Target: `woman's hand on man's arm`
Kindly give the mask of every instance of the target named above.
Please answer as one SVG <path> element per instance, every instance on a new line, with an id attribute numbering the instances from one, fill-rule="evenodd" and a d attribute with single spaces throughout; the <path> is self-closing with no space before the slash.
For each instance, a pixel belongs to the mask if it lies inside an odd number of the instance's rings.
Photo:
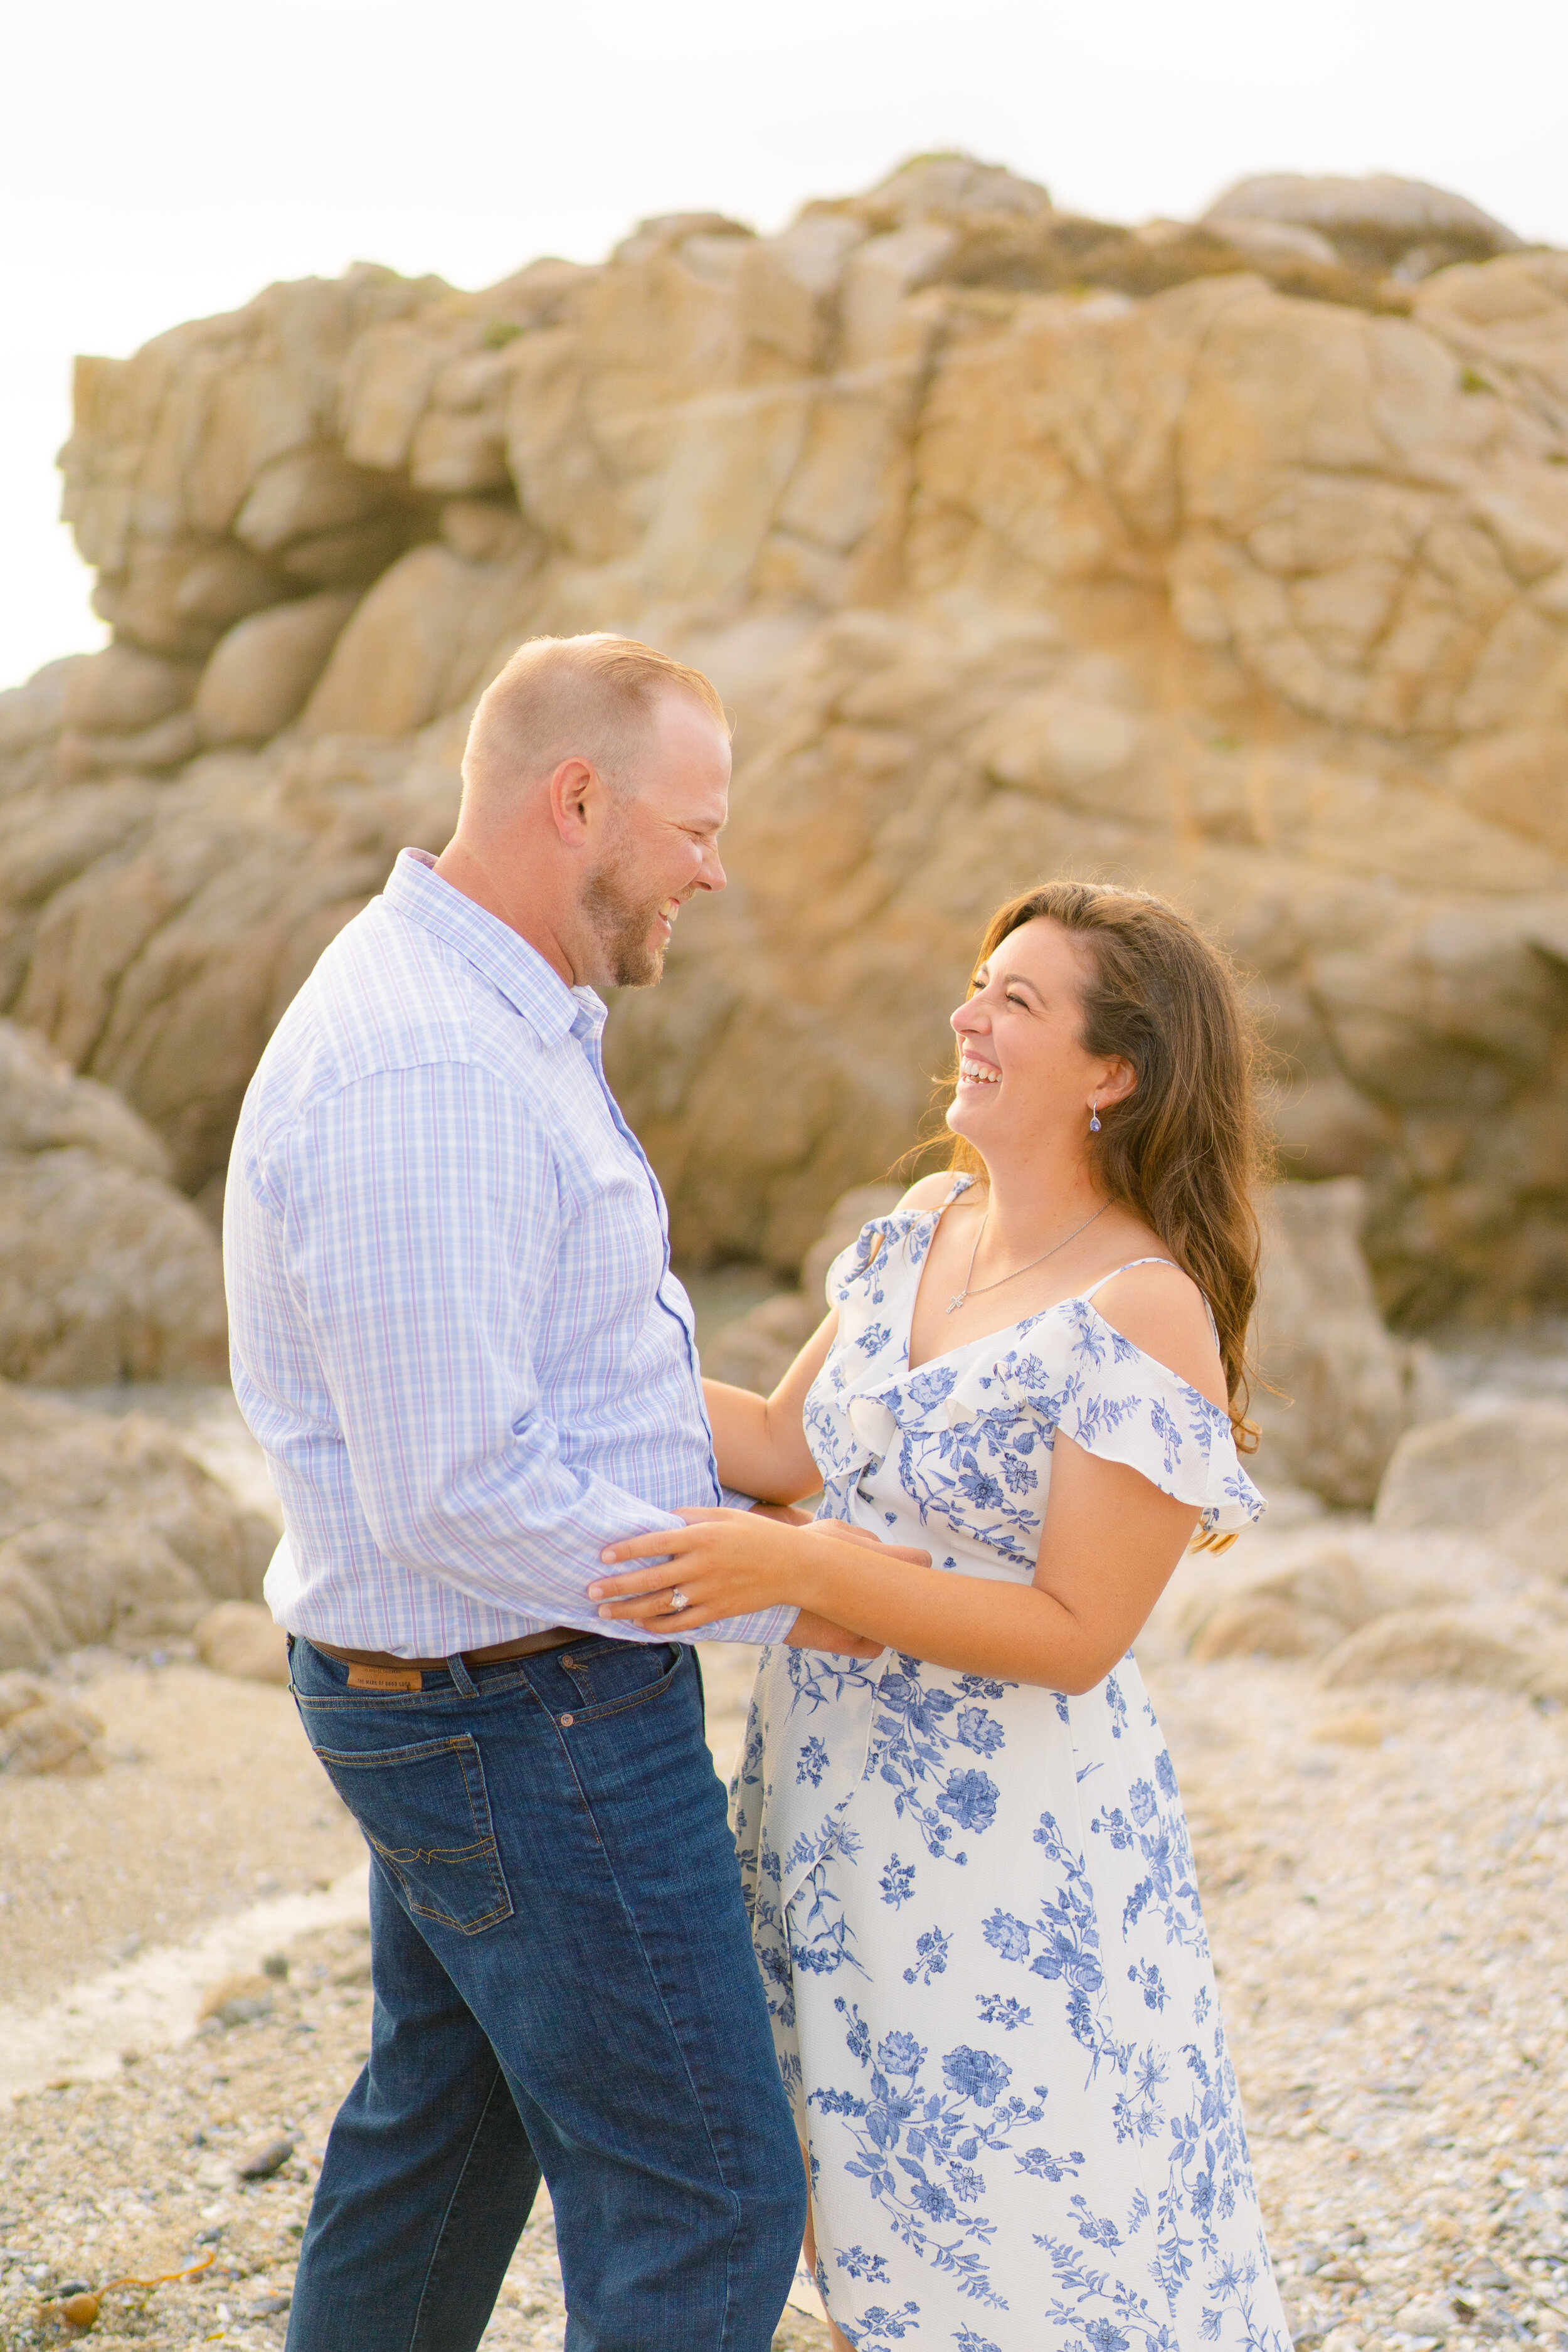
<path id="1" fill-rule="evenodd" d="M 687 1527 L 616 1542 L 602 1554 L 606 1571 L 587 1587 L 603 1617 L 628 1619 L 656 1636 L 792 1604 L 810 1613 L 807 1631 L 784 1637 L 810 1647 L 850 1648 L 864 1655 L 888 1645 L 939 1665 L 1080 1694 L 1096 1685 L 1133 1640 L 1180 1557 L 1200 1514 L 1161 1492 L 1137 1470 L 1089 1455 L 1058 1431 L 1043 1538 L 1034 1582 L 952 1575 L 933 1570 L 927 1552 L 881 1544 L 872 1533 L 827 1521 L 786 1528 L 752 1512 L 682 1511 Z M 673 1587 L 690 1605 L 672 1616 L 668 1607 Z M 818 1637 L 810 1620 L 825 1621 L 841 1632 Z"/>
<path id="2" fill-rule="evenodd" d="M 798 1603 L 801 1612 L 784 1640 L 790 1644 L 872 1657 L 884 1643 L 845 1628 L 814 1604 L 815 1588 L 833 1586 L 832 1556 L 844 1544 L 868 1549 L 879 1561 L 929 1569 L 930 1554 L 921 1549 L 884 1545 L 874 1533 L 833 1520 L 808 1521 L 795 1512 L 684 1509 L 685 1531 L 627 1539 L 607 1549 L 603 1557 L 609 1574 L 590 1585 L 587 1592 L 604 1618 L 631 1620 L 649 1633 L 692 1630 L 736 1615 L 738 1595 L 767 1592 L 766 1608 Z M 671 1613 L 668 1601 L 678 1588 L 688 1606 Z M 658 1565 L 639 1569 L 634 1563 L 658 1549 Z"/>

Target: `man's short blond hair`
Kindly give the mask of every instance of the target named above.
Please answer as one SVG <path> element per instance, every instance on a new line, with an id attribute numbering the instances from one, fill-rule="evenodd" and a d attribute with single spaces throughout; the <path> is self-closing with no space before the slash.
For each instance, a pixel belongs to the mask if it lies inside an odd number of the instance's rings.
<path id="1" fill-rule="evenodd" d="M 589 761 L 613 786 L 631 785 L 628 766 L 647 733 L 661 695 L 675 690 L 691 698 L 728 737 L 731 727 L 721 698 L 707 676 L 636 640 L 597 632 L 568 638 L 542 636 L 529 640 L 515 653 L 479 699 L 462 761 L 466 793 L 499 792 L 550 777 L 563 761 L 575 757 Z"/>

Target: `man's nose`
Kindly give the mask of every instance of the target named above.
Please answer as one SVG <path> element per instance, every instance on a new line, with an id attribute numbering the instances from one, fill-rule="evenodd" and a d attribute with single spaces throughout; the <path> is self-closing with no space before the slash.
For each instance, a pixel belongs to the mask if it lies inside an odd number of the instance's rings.
<path id="1" fill-rule="evenodd" d="M 709 890 L 721 890 L 727 887 L 727 877 L 716 845 L 705 845 L 702 862 L 698 877 L 698 887 Z"/>

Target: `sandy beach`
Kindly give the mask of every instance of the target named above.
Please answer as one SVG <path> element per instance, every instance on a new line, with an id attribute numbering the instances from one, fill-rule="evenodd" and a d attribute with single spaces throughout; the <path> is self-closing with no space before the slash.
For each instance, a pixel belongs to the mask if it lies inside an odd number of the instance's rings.
<path id="1" fill-rule="evenodd" d="M 1568 2340 L 1568 2158 L 1560 2096 L 1568 2027 L 1568 1927 L 1560 1895 L 1568 1828 L 1568 1717 L 1505 1693 L 1431 1685 L 1323 1694 L 1304 1664 L 1249 1661 L 1153 1665 L 1147 1675 L 1180 1773 L 1276 2263 L 1301 2352 Z M 186 1660 L 156 1665 L 87 1654 L 61 1662 L 57 1677 L 103 1718 L 111 1761 L 97 1780 L 0 1780 L 5 1914 L 4 2003 L 10 2077 L 0 2210 L 0 2347 L 56 2340 L 43 2306 L 68 2287 L 208 2265 L 188 2282 L 110 2291 L 94 2340 L 178 2352 L 200 2341 L 259 2347 L 280 2342 L 298 2241 L 330 2121 L 369 2043 L 368 1958 L 358 1836 L 307 1753 L 286 1692 L 223 1681 Z M 485 2343 L 496 2352 L 546 2352 L 564 2340 L 549 2214 L 539 2210 L 525 2233 Z M 749 1654 L 705 1653 L 715 1759 L 727 1770 L 740 1734 Z M 826 2342 L 819 2322 L 791 2310 L 776 2342 L 801 2352 Z M 270 2178 L 243 2180 L 239 2167 L 283 2138 L 293 2147 Z"/>

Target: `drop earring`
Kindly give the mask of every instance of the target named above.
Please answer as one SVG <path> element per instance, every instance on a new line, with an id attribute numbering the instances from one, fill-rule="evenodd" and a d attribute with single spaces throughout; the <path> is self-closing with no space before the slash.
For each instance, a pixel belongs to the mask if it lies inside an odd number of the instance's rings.
<path id="1" fill-rule="evenodd" d="M 1098 1116 L 1098 1095 L 1091 1104 L 1091 1116 L 1089 1123 L 1089 1132 L 1100 1132 L 1101 1125 Z"/>

